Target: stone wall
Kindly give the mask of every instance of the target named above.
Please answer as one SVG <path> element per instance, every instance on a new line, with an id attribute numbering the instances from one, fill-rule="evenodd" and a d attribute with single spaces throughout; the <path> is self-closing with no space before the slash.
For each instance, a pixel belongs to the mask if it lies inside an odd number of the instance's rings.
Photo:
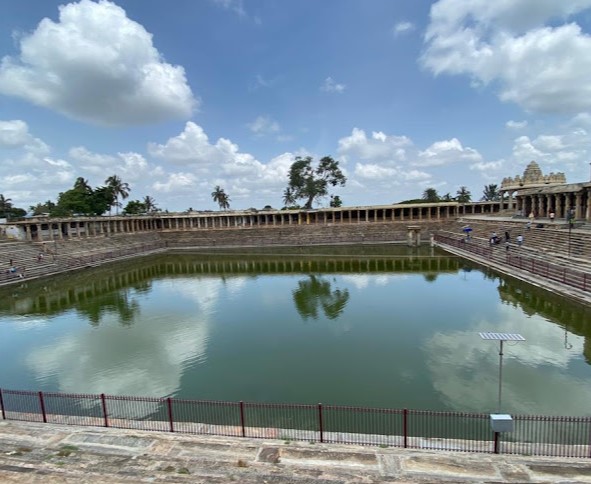
<path id="1" fill-rule="evenodd" d="M 404 222 L 370 222 L 353 224 L 328 224 L 289 226 L 279 226 L 212 229 L 200 231 L 161 231 L 160 235 L 170 248 L 194 247 L 237 247 L 282 245 L 291 246 L 327 244 L 386 243 L 395 243 L 406 244 L 408 240 L 408 228 L 411 224 Z M 427 243 L 431 233 L 450 225 L 450 221 L 435 221 L 418 222 L 414 221 L 411 226 L 420 227 L 421 243 Z"/>

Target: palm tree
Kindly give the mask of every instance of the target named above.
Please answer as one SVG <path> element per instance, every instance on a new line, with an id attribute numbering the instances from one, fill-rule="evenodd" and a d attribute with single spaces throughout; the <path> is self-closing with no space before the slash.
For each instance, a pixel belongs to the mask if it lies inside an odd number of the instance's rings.
<path id="1" fill-rule="evenodd" d="M 435 188 L 426 188 L 423 193 L 422 198 L 424 200 L 428 202 L 437 202 L 441 199 L 440 198 Z"/>
<path id="2" fill-rule="evenodd" d="M 484 187 L 483 196 L 480 201 L 499 201 L 500 199 L 500 195 L 497 184 L 489 184 Z"/>
<path id="3" fill-rule="evenodd" d="M 157 211 L 158 211 L 154 198 L 150 196 L 145 196 L 143 202 L 144 207 L 146 212 L 151 213 Z"/>
<path id="4" fill-rule="evenodd" d="M 296 201 L 293 189 L 289 187 L 288 187 L 284 190 L 283 197 L 283 201 L 285 206 L 288 207 L 295 205 Z"/>
<path id="5" fill-rule="evenodd" d="M 12 209 L 12 200 L 9 198 L 5 198 L 3 194 L 0 194 L 0 216 L 5 217 L 7 217 L 7 213 Z"/>
<path id="6" fill-rule="evenodd" d="M 122 181 L 116 174 L 109 177 L 105 180 L 107 187 L 111 190 L 113 197 L 113 202 L 111 206 L 116 205 L 116 212 L 118 215 L 119 201 L 119 195 L 123 199 L 127 198 L 131 190 L 128 183 Z"/>
<path id="7" fill-rule="evenodd" d="M 230 199 L 223 189 L 218 185 L 211 194 L 214 202 L 218 204 L 221 210 L 227 210 L 230 206 Z"/>
<path id="8" fill-rule="evenodd" d="M 88 182 L 88 180 L 86 180 L 82 177 L 78 177 L 75 182 L 74 185 L 73 189 L 76 190 L 87 193 L 91 191 L 92 189 Z"/>
<path id="9" fill-rule="evenodd" d="M 456 195 L 456 201 L 462 203 L 466 203 L 471 201 L 471 194 L 469 190 L 464 186 L 462 186 L 457 190 Z"/>

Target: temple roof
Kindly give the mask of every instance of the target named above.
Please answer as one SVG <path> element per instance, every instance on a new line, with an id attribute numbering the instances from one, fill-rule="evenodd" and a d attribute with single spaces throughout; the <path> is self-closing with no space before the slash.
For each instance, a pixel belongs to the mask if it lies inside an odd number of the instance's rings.
<path id="1" fill-rule="evenodd" d="M 531 161 L 524 170 L 523 176 L 507 177 L 502 180 L 501 190 L 506 190 L 539 187 L 554 185 L 566 185 L 566 178 L 563 172 L 556 173 L 552 172 L 545 176 L 536 161 Z"/>

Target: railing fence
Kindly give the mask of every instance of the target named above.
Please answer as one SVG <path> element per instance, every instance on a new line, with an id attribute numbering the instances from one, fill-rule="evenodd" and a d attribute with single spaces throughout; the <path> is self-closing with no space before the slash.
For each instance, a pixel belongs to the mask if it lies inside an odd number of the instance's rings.
<path id="1" fill-rule="evenodd" d="M 510 433 L 496 433 L 491 430 L 489 414 L 480 413 L 449 412 L 403 409 L 388 409 L 327 405 L 258 403 L 186 400 L 171 398 L 116 396 L 101 394 L 72 394 L 0 389 L 0 407 L 2 419 L 50 423 L 239 437 L 315 441 L 322 442 L 470 452 L 538 455 L 585 458 L 591 458 L 591 417 L 533 416 L 513 415 L 514 431 Z"/>
<path id="2" fill-rule="evenodd" d="M 507 252 L 503 249 L 499 247 L 482 246 L 472 242 L 466 242 L 465 239 L 459 239 L 440 234 L 435 234 L 435 241 L 439 243 L 448 245 L 480 256 L 490 260 L 498 260 L 504 264 L 511 266 L 578 289 L 587 292 L 591 291 L 591 275 L 585 272 L 547 261 L 542 260 L 538 258 L 521 255 L 517 255 L 513 252 Z"/>

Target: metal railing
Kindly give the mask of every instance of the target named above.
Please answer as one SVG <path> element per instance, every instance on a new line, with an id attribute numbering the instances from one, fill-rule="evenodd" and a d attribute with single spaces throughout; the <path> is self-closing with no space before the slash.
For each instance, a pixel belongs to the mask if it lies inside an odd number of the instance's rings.
<path id="1" fill-rule="evenodd" d="M 506 252 L 502 247 L 483 246 L 476 243 L 472 240 L 468 242 L 462 238 L 456 238 L 436 233 L 435 238 L 436 242 L 469 252 L 490 260 L 522 270 L 562 284 L 576 288 L 585 292 L 591 292 L 591 274 L 583 271 L 545 260 L 531 255 L 527 256 L 519 254 L 515 254 L 515 250 Z M 517 246 L 513 245 L 511 247 L 515 248 Z"/>
<path id="2" fill-rule="evenodd" d="M 492 432 L 488 414 L 401 409 L 388 409 L 327 405 L 258 403 L 186 400 L 171 398 L 138 397 L 89 394 L 73 394 L 0 389 L 0 406 L 2 419 L 62 424 L 239 437 L 310 441 L 419 449 L 587 458 L 591 458 L 591 417 L 531 416 L 513 415 L 514 431 L 509 433 Z"/>

